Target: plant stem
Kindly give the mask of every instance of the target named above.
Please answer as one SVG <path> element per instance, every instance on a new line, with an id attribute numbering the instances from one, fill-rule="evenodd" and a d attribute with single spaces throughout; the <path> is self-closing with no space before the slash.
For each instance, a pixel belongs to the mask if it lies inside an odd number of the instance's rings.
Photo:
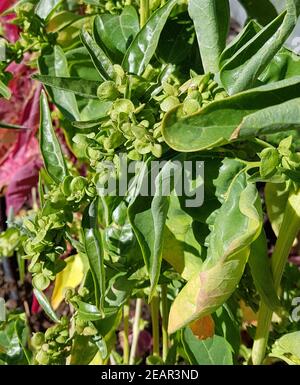
<path id="1" fill-rule="evenodd" d="M 161 307 L 162 327 L 162 343 L 163 341 L 162 350 L 162 358 L 164 362 L 165 362 L 167 358 L 169 345 L 168 334 L 168 312 L 167 291 L 167 286 L 168 285 L 164 284 L 161 287 Z"/>
<path id="2" fill-rule="evenodd" d="M 142 306 L 142 299 L 138 298 L 136 301 L 135 315 L 134 319 L 133 328 L 133 335 L 131 348 L 130 352 L 129 365 L 133 365 L 135 361 L 136 352 L 137 348 L 138 340 L 140 330 L 139 326 L 141 314 Z"/>
<path id="3" fill-rule="evenodd" d="M 150 14 L 149 1 L 150 0 L 140 0 L 140 24 L 141 28 L 145 25 L 148 19 Z"/>
<path id="4" fill-rule="evenodd" d="M 123 309 L 123 313 L 124 331 L 123 352 L 123 364 L 127 365 L 128 363 L 129 365 L 129 317 L 130 309 L 129 302 L 128 302 L 124 305 Z"/>
<path id="5" fill-rule="evenodd" d="M 297 193 L 292 193 L 289 198 L 286 206 L 283 220 L 275 246 L 273 255 L 272 256 L 272 269 L 275 289 L 278 291 L 284 270 L 291 248 L 300 228 L 300 191 Z M 252 360 L 254 365 L 261 365 L 264 359 L 268 340 L 273 312 L 269 309 L 265 303 L 261 301 L 258 317 L 258 322 L 252 353 Z"/>
<path id="6" fill-rule="evenodd" d="M 153 348 L 153 355 L 159 356 L 160 353 L 159 348 L 159 297 L 157 293 L 153 296 L 151 303 L 151 310 L 152 328 Z"/>

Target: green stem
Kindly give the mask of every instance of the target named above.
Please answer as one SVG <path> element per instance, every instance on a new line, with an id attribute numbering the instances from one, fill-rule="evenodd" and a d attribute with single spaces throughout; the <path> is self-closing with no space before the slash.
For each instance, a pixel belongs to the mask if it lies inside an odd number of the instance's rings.
<path id="1" fill-rule="evenodd" d="M 162 350 L 162 358 L 165 363 L 166 361 L 169 347 L 168 332 L 168 312 L 167 291 L 167 284 L 166 286 L 165 284 L 161 286 L 161 303 L 162 331 L 162 343 L 163 341 Z"/>
<path id="2" fill-rule="evenodd" d="M 160 353 L 159 348 L 159 297 L 156 293 L 152 298 L 151 305 L 151 310 L 152 328 L 153 348 L 153 355 L 159 356 Z"/>
<path id="3" fill-rule="evenodd" d="M 129 364 L 132 365 L 134 364 L 135 360 L 137 347 L 139 334 L 140 330 L 140 321 L 142 306 L 142 299 L 138 298 L 136 301 L 135 315 L 134 319 L 133 328 L 133 335 L 131 348 L 130 353 Z"/>
<path id="4" fill-rule="evenodd" d="M 129 365 L 129 315 L 130 311 L 129 302 L 128 302 L 124 305 L 123 309 L 123 313 L 124 331 L 123 352 L 123 364 L 127 365 L 128 363 Z"/>
<path id="5" fill-rule="evenodd" d="M 289 198 L 286 206 L 284 216 L 272 257 L 272 269 L 275 289 L 278 291 L 284 270 L 291 248 L 300 228 L 300 190 L 297 194 L 292 193 Z M 265 357 L 273 312 L 269 309 L 265 303 L 261 301 L 258 317 L 258 322 L 252 353 L 252 360 L 254 365 L 261 365 Z"/>
<path id="6" fill-rule="evenodd" d="M 140 0 L 140 24 L 141 28 L 145 25 L 150 15 L 150 13 L 149 0 Z"/>

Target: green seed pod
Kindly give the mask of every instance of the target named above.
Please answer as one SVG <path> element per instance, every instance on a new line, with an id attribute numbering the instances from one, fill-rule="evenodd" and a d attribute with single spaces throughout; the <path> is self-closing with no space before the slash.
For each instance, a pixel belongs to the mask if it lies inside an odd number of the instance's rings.
<path id="1" fill-rule="evenodd" d="M 259 155 L 261 159 L 260 173 L 262 177 L 268 177 L 275 173 L 277 168 L 279 164 L 280 158 L 277 149 L 273 148 L 265 148 Z"/>
<path id="2" fill-rule="evenodd" d="M 140 139 L 144 138 L 147 134 L 147 130 L 141 125 L 132 125 L 132 127 L 131 128 L 134 135 L 137 139 Z"/>
<path id="3" fill-rule="evenodd" d="M 97 192 L 96 193 L 96 189 L 94 185 L 92 184 L 90 184 L 90 185 L 86 187 L 85 191 L 88 196 L 91 197 L 95 197 Z"/>
<path id="4" fill-rule="evenodd" d="M 87 147 L 86 151 L 87 155 L 90 160 L 99 160 L 101 156 L 101 152 L 99 150 L 92 147 Z"/>
<path id="5" fill-rule="evenodd" d="M 50 360 L 50 359 L 49 355 L 45 352 L 41 350 L 41 351 L 38 352 L 35 358 L 40 365 L 48 365 Z"/>
<path id="6" fill-rule="evenodd" d="M 177 87 L 175 87 L 170 84 L 166 82 L 162 82 L 162 86 L 165 93 L 169 96 L 177 96 L 178 92 L 176 88 Z"/>
<path id="7" fill-rule="evenodd" d="M 188 95 L 186 99 L 186 100 L 188 99 L 192 99 L 196 100 L 200 105 L 202 102 L 202 95 L 199 91 L 193 90 L 189 92 L 188 91 Z"/>
<path id="8" fill-rule="evenodd" d="M 105 138 L 103 142 L 104 148 L 108 150 L 117 148 L 123 143 L 124 139 L 124 138 L 121 132 L 117 131 L 115 131 L 107 138 Z"/>
<path id="9" fill-rule="evenodd" d="M 113 109 L 117 114 L 124 113 L 128 115 L 134 112 L 135 111 L 135 107 L 131 100 L 127 99 L 120 99 L 116 101 L 115 101 L 113 105 Z"/>
<path id="10" fill-rule="evenodd" d="M 73 179 L 73 177 L 69 175 L 65 177 L 62 183 L 61 188 L 62 191 L 65 196 L 67 196 L 71 194 L 71 192 L 70 185 Z"/>
<path id="11" fill-rule="evenodd" d="M 121 85 L 123 78 L 124 80 L 125 74 L 125 73 L 123 69 L 120 65 L 116 64 L 113 65 L 115 74 L 114 78 L 115 78 L 117 84 L 120 85 Z"/>
<path id="12" fill-rule="evenodd" d="M 214 95 L 214 99 L 215 101 L 218 100 L 222 100 L 226 98 L 228 96 L 226 92 L 224 91 L 220 91 L 222 92 L 219 92 Z"/>
<path id="13" fill-rule="evenodd" d="M 37 289 L 42 291 L 46 289 L 49 285 L 50 283 L 50 279 L 46 276 L 42 274 L 44 273 L 40 273 L 36 275 L 32 278 L 33 286 L 37 288 Z"/>
<path id="14" fill-rule="evenodd" d="M 141 160 L 142 158 L 141 154 L 138 154 L 140 153 L 136 150 L 135 149 L 131 150 L 128 154 L 128 157 L 130 160 L 137 161 Z"/>
<path id="15" fill-rule="evenodd" d="M 78 176 L 73 179 L 70 185 L 71 192 L 78 191 L 76 190 L 83 191 L 86 186 L 88 182 L 87 182 L 86 178 L 82 177 L 83 176 Z"/>
<path id="16" fill-rule="evenodd" d="M 71 300 L 75 293 L 75 290 L 72 288 L 66 288 L 64 293 L 64 297 L 67 302 Z"/>
<path id="17" fill-rule="evenodd" d="M 88 327 L 85 327 L 82 333 L 85 336 L 92 336 L 97 334 L 97 329 L 95 327 L 91 326 L 86 326 Z"/>
<path id="18" fill-rule="evenodd" d="M 30 264 L 28 267 L 28 271 L 31 273 L 38 274 L 36 273 L 41 273 L 42 269 L 42 264 L 40 262 L 36 262 L 38 263 Z"/>
<path id="19" fill-rule="evenodd" d="M 212 94 L 208 91 L 202 93 L 202 97 L 204 101 L 208 100 L 212 98 Z"/>
<path id="20" fill-rule="evenodd" d="M 190 115 L 197 112 L 200 108 L 200 105 L 197 100 L 193 99 L 186 99 L 183 104 L 183 110 L 184 114 L 189 115 Z"/>
<path id="21" fill-rule="evenodd" d="M 88 295 L 89 294 L 89 290 L 85 287 L 82 287 L 78 289 L 78 292 L 79 296 L 84 297 Z"/>
<path id="22" fill-rule="evenodd" d="M 34 333 L 31 339 L 31 343 L 34 348 L 37 349 L 41 347 L 44 343 L 45 341 L 45 337 L 43 333 L 39 332 L 35 333 Z"/>
<path id="23" fill-rule="evenodd" d="M 60 335 L 54 340 L 59 344 L 65 344 L 67 340 L 67 338 L 69 337 Z"/>
<path id="24" fill-rule="evenodd" d="M 169 96 L 161 103 L 160 107 L 162 111 L 167 112 L 171 110 L 172 108 L 176 107 L 180 103 L 178 98 L 174 96 Z"/>
<path id="25" fill-rule="evenodd" d="M 138 152 L 138 153 L 143 155 L 151 153 L 152 147 L 151 143 L 143 142 L 139 140 L 136 140 L 134 144 L 135 148 Z"/>
<path id="26" fill-rule="evenodd" d="M 107 101 L 112 101 L 117 99 L 119 95 L 119 92 L 117 88 L 115 83 L 112 81 L 106 81 L 101 84 L 100 85 L 97 90 L 97 95 L 100 100 Z"/>
<path id="27" fill-rule="evenodd" d="M 160 158 L 162 155 L 162 146 L 160 144 L 156 143 L 153 145 L 152 146 L 152 150 L 151 150 L 153 155 L 158 158 Z"/>
<path id="28" fill-rule="evenodd" d="M 41 348 L 42 351 L 47 352 L 49 351 L 49 344 L 48 343 L 44 343 Z M 45 334 L 46 339 L 47 339 L 46 335 L 47 331 L 51 329 L 51 328 L 47 330 Z"/>

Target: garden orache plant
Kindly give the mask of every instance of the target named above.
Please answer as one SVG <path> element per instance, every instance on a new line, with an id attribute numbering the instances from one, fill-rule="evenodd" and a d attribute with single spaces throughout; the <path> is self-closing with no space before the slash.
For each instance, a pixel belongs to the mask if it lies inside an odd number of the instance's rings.
<path id="1" fill-rule="evenodd" d="M 300 227 L 299 202 L 299 143 L 297 131 L 300 125 L 300 59 L 283 45 L 295 27 L 300 11 L 300 0 L 286 0 L 284 11 L 278 15 L 269 1 L 260 1 L 260 7 L 251 7 L 252 2 L 241 1 L 251 19 L 230 44 L 226 44 L 230 22 L 230 9 L 228 0 L 146 1 L 136 2 L 96 2 L 82 15 L 71 13 L 68 2 L 53 2 L 53 10 L 44 1 L 30 2 L 30 15 L 38 20 L 44 34 L 35 78 L 45 85 L 40 101 L 40 124 L 39 141 L 45 169 L 39 176 L 40 209 L 16 222 L 0 238 L 0 248 L 3 256 L 13 235 L 15 247 L 24 250 L 36 297 L 46 313 L 56 324 L 45 333 L 35 334 L 32 339 L 34 349 L 32 362 L 42 364 L 106 362 L 135 363 L 143 300 L 149 302 L 151 311 L 153 356 L 147 358 L 147 363 L 233 364 L 241 361 L 258 364 L 276 357 L 291 363 L 300 359 L 290 341 L 299 337 L 294 324 L 287 322 L 287 312 L 292 308 L 290 296 L 297 293 L 297 282 L 280 285 L 285 265 Z M 196 193 L 199 180 L 193 171 L 183 194 L 176 194 L 178 186 L 177 173 L 186 163 L 204 162 L 204 201 L 197 197 L 195 208 L 187 204 Z M 241 341 L 242 315 L 245 304 L 258 313 L 252 352 Z M 48 99 L 56 106 L 68 145 L 79 161 L 73 165 L 64 155 L 54 129 Z M 122 181 L 124 174 L 134 182 L 124 194 L 114 189 L 110 195 L 104 192 L 111 180 Z M 273 312 L 280 318 L 281 334 L 288 333 L 273 344 L 268 342 Z M 263 220 L 265 208 L 277 239 L 271 259 L 268 258 L 268 232 Z M 71 318 L 59 317 L 55 311 L 62 300 L 63 286 L 67 281 L 69 287 L 64 294 L 65 301 L 75 310 Z M 123 357 L 116 350 L 115 332 L 120 326 L 123 317 Z M 136 299 L 131 348 L 129 352 L 130 299 Z M 154 175 L 154 194 L 143 195 L 143 185 Z M 143 167 L 133 173 L 121 168 L 124 158 L 130 166 L 142 161 Z M 53 27 L 61 13 L 68 14 L 69 23 Z M 53 281 L 55 286 L 51 302 L 43 292 Z M 62 258 L 70 246 L 77 257 Z M 63 39 L 63 31 L 74 31 L 73 39 Z M 159 313 L 161 317 L 162 347 L 159 338 Z M 163 161 L 161 169 L 157 170 L 157 160 Z M 164 194 L 166 186 L 170 186 L 170 194 Z M 275 330 L 270 341 L 280 334 Z"/>

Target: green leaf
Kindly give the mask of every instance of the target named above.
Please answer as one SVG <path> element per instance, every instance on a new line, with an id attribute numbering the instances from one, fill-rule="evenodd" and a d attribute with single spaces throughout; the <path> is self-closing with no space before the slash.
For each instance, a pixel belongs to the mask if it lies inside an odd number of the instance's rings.
<path id="1" fill-rule="evenodd" d="M 48 55 L 42 53 L 41 57 L 38 59 L 39 69 L 41 74 L 46 76 L 59 77 L 69 78 L 70 74 L 69 73 L 68 64 L 65 53 L 63 51 L 60 46 L 54 46 L 52 53 Z M 65 116 L 71 121 L 80 119 L 80 116 L 75 96 L 73 92 L 67 91 L 49 86 L 51 87 L 46 87 L 52 99 L 55 104 L 63 114 Z"/>
<path id="2" fill-rule="evenodd" d="M 192 28 L 191 29 L 192 24 L 190 21 L 186 22 L 181 22 L 175 19 L 169 19 L 166 24 L 161 34 L 156 52 L 156 56 L 164 63 L 181 64 L 186 60 L 193 54 L 192 50 L 194 46 L 193 44 L 194 40 L 194 32 Z"/>
<path id="3" fill-rule="evenodd" d="M 11 95 L 11 92 L 9 88 L 0 80 L 0 95 L 1 95 L 6 99 L 10 99 Z"/>
<path id="4" fill-rule="evenodd" d="M 252 20 L 250 20 L 247 24 L 240 32 L 226 47 L 222 53 L 220 57 L 220 61 L 219 66 L 221 69 L 225 64 L 227 62 L 244 46 L 260 31 L 261 31 L 261 27 L 256 21 Z"/>
<path id="5" fill-rule="evenodd" d="M 256 19 L 258 23 L 262 24 L 260 25 L 265 25 L 273 20 L 277 16 L 277 12 L 276 9 L 270 0 L 239 0 L 239 1 L 242 5 L 247 13 L 249 19 Z"/>
<path id="6" fill-rule="evenodd" d="M 165 140 L 169 146 L 178 151 L 187 152 L 193 152 L 211 148 L 229 143 L 231 140 L 268 133 L 290 128 L 292 124 L 298 124 L 298 102 L 290 99 L 296 98 L 300 96 L 300 77 L 293 77 L 293 78 L 266 85 L 249 90 L 222 100 L 213 102 L 199 112 L 190 116 L 185 118 L 181 118 L 181 106 L 179 105 L 165 115 L 162 131 Z M 286 105 L 284 101 L 290 101 Z"/>
<path id="7" fill-rule="evenodd" d="M 83 29 L 81 33 L 81 38 L 82 42 L 88 51 L 95 66 L 103 81 L 112 79 L 114 75 L 114 68 L 112 63 L 106 55 L 102 49 L 90 35 L 87 31 Z"/>
<path id="8" fill-rule="evenodd" d="M 257 136 L 270 134 L 278 132 L 281 132 L 293 129 L 298 129 L 300 126 L 300 97 L 274 106 L 272 106 L 261 110 L 247 116 L 243 120 L 232 135 L 230 139 L 240 139 Z"/>
<path id="9" fill-rule="evenodd" d="M 214 215 L 214 221 L 211 226 L 212 230 L 209 237 L 209 242 L 206 259 L 202 267 L 200 274 L 196 274 L 183 288 L 171 306 L 169 318 L 169 333 L 172 333 L 193 321 L 212 313 L 228 299 L 235 289 L 242 276 L 250 251 L 250 244 L 260 235 L 262 224 L 262 214 L 260 198 L 255 186 L 247 182 L 245 173 L 241 171 L 234 178 L 228 189 L 225 200 L 221 207 Z"/>
<path id="10" fill-rule="evenodd" d="M 131 42 L 139 31 L 139 19 L 136 11 L 133 6 L 125 6 L 120 15 L 116 15 L 104 14 L 96 16 L 94 23 L 94 37 L 97 42 L 102 42 L 108 50 L 118 57 L 122 57 Z"/>
<path id="11" fill-rule="evenodd" d="M 134 231 L 140 245 L 145 263 L 149 274 L 151 284 L 150 291 L 149 300 L 151 300 L 156 288 L 160 274 L 161 263 L 162 259 L 163 239 L 165 225 L 169 204 L 169 198 L 164 192 L 164 188 L 170 181 L 169 167 L 170 163 L 167 163 L 159 173 L 155 180 L 155 193 L 153 197 L 148 195 L 146 196 L 139 195 L 149 177 L 149 172 L 147 166 L 143 169 L 138 176 L 136 190 L 136 194 L 134 198 L 131 202 L 128 209 L 128 215 Z"/>
<path id="12" fill-rule="evenodd" d="M 299 0 L 286 0 L 286 7 L 287 9 L 274 20 L 260 31 L 235 54 L 221 69 L 220 78 L 224 87 L 230 95 L 235 94 L 249 88 L 253 87 L 256 83 L 259 77 L 273 58 L 283 45 L 296 25 L 300 9 L 300 4 Z"/>
<path id="13" fill-rule="evenodd" d="M 183 330 L 182 335 L 182 342 L 186 353 L 191 365 L 233 365 L 232 354 L 232 350 L 230 344 L 223 337 L 217 336 L 204 340 L 200 340 L 194 336 L 190 328 L 187 327 Z"/>
<path id="14" fill-rule="evenodd" d="M 75 301 L 71 303 L 73 304 L 73 305 L 77 311 L 80 318 L 80 319 L 88 321 L 96 321 L 102 318 L 102 314 L 99 310 L 97 306 L 78 300 Z"/>
<path id="15" fill-rule="evenodd" d="M 133 74 L 141 75 L 146 67 L 149 63 L 156 50 L 159 40 L 160 35 L 171 12 L 178 0 L 170 0 L 165 5 L 154 12 L 143 27 L 135 37 L 125 54 L 122 65 L 124 69 Z"/>
<path id="16" fill-rule="evenodd" d="M 104 313 L 105 283 L 104 254 L 102 239 L 101 234 L 99 229 L 98 218 L 98 198 L 95 198 L 92 202 L 86 209 L 83 216 L 82 223 L 83 232 L 85 252 L 89 260 L 90 268 L 93 278 L 95 290 L 96 304 L 97 307 L 103 315 Z"/>
<path id="17" fill-rule="evenodd" d="M 289 333 L 281 337 L 277 340 L 273 346 L 271 351 L 270 356 L 279 358 L 281 359 L 290 365 L 300 365 L 300 331 L 295 332 Z"/>
<path id="18" fill-rule="evenodd" d="M 268 83 L 275 82 L 279 80 L 291 78 L 291 77 L 300 75 L 300 57 L 295 53 L 291 51 L 286 48 L 282 48 L 275 56 L 269 65 L 264 72 L 260 75 L 259 80 L 263 83 Z"/>
<path id="19" fill-rule="evenodd" d="M 281 305 L 279 300 L 277 294 L 274 284 L 270 261 L 268 255 L 267 238 L 263 229 L 260 235 L 251 245 L 251 250 L 249 258 L 249 264 L 254 283 L 258 291 L 260 296 L 263 301 L 271 310 L 276 312 L 280 309 Z"/>
<path id="20" fill-rule="evenodd" d="M 77 95 L 90 98 L 97 99 L 97 89 L 101 83 L 83 79 L 79 78 L 63 77 L 58 77 L 46 75 L 39 75 L 37 74 L 32 77 L 44 84 L 64 91 L 71 92 Z"/>
<path id="21" fill-rule="evenodd" d="M 265 200 L 268 217 L 271 223 L 272 228 L 276 236 L 278 236 L 281 224 L 283 220 L 285 209 L 287 204 L 290 191 L 289 187 L 287 183 L 266 183 L 265 190 Z"/>
<path id="22" fill-rule="evenodd" d="M 166 222 L 164 237 L 163 250 L 162 254 L 164 259 L 173 266 L 176 271 L 181 274 L 182 278 L 188 280 L 193 277 L 196 273 L 200 271 L 202 265 L 201 252 L 201 246 L 195 237 L 193 229 L 193 218 L 185 211 L 181 207 L 178 197 L 171 195 L 170 198 L 170 205 Z"/>
<path id="23" fill-rule="evenodd" d="M 29 338 L 29 332 L 28 328 L 26 324 L 26 318 L 24 313 L 12 313 L 8 315 L 8 318 L 5 322 L 1 323 L 0 332 L 0 364 L 11 365 L 28 365 L 30 361 L 30 354 L 26 346 Z"/>
<path id="24" fill-rule="evenodd" d="M 72 346 L 71 355 L 70 365 L 87 365 L 92 361 L 96 354 L 98 350 L 97 346 L 92 342 L 90 337 L 89 336 L 85 336 L 79 335 L 76 334 L 74 338 Z"/>
<path id="25" fill-rule="evenodd" d="M 210 72 L 215 73 L 219 71 L 219 58 L 226 45 L 227 34 L 229 30 L 230 17 L 229 0 L 190 0 L 188 5 L 189 15 L 193 20 L 195 27 L 202 61 L 205 72 Z"/>
<path id="26" fill-rule="evenodd" d="M 48 300 L 48 299 L 43 292 L 35 288 L 34 287 L 33 291 L 36 298 L 42 308 L 51 320 L 57 323 L 60 323 L 60 321 L 56 314 L 52 308 L 50 303 Z"/>
<path id="27" fill-rule="evenodd" d="M 52 120 L 46 94 L 42 90 L 40 105 L 41 112 L 40 133 L 40 146 L 42 155 L 44 162 L 45 167 L 47 172 L 54 182 L 58 183 L 62 182 L 64 178 L 68 175 L 68 171 L 65 162 L 59 143 L 54 131 L 52 124 Z"/>
<path id="28" fill-rule="evenodd" d="M 62 1 L 63 0 L 40 0 L 37 5 L 35 9 L 35 13 L 42 19 L 45 20 L 55 9 Z"/>

